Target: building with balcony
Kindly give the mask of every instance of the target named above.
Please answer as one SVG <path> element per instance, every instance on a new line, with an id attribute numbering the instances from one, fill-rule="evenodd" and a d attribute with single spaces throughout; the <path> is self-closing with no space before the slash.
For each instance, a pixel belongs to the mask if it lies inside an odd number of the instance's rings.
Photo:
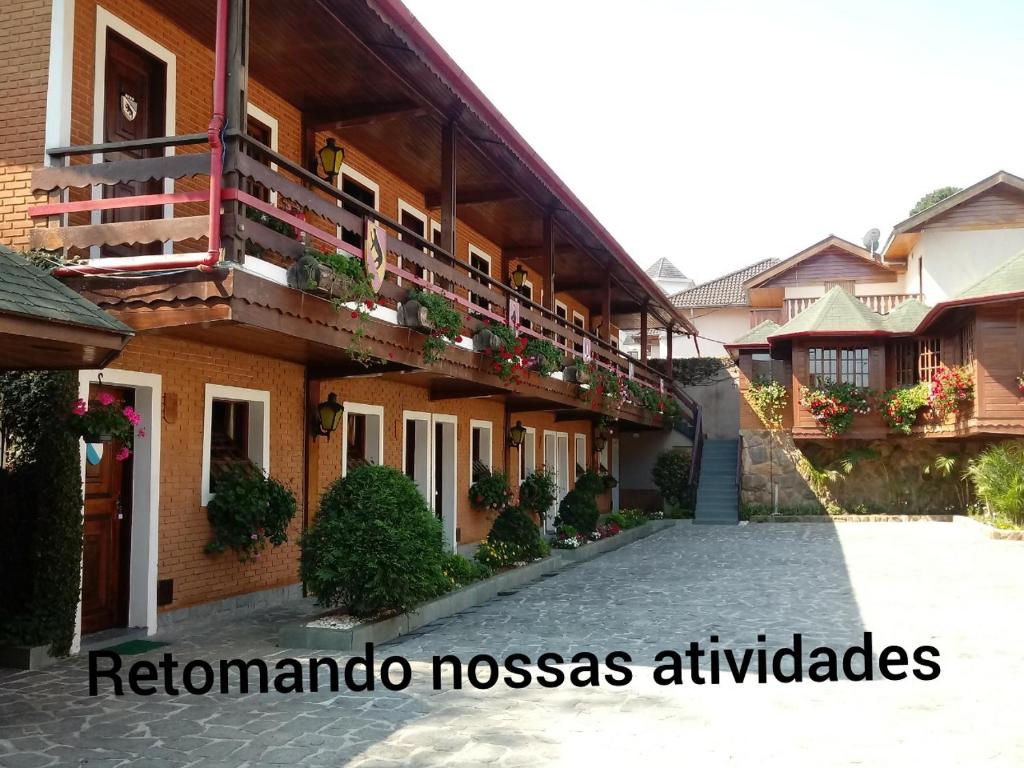
<path id="1" fill-rule="evenodd" d="M 60 280 L 135 332 L 116 361 L 103 371 L 102 388 L 135 406 L 146 432 L 125 472 L 107 473 L 102 462 L 86 472 L 82 632 L 129 625 L 155 631 L 159 615 L 261 591 L 297 589 L 298 536 L 315 514 L 321 490 L 358 462 L 387 463 L 412 477 L 441 521 L 449 548 L 467 547 L 487 536 L 491 517 L 469 504 L 468 487 L 481 468 L 506 471 L 513 481 L 541 466 L 554 473 L 562 496 L 586 467 L 620 471 L 619 433 L 663 429 L 664 415 L 634 399 L 596 396 L 566 374 L 504 378 L 473 336 L 490 322 L 554 344 L 566 362 L 655 391 L 680 407 L 692 428 L 700 408 L 658 370 L 617 348 L 622 319 L 635 317 L 671 333 L 693 334 L 693 325 L 397 0 L 159 2 L 155 0 L 51 0 L 15 15 L 8 33 L 27 43 L 5 61 L 25 86 L 4 92 L 1 243 L 49 252 Z M 234 456 L 253 463 L 291 488 L 300 504 L 288 541 L 255 563 L 204 553 L 212 470 Z M 434 360 L 422 354 L 431 324 L 408 301 L 416 291 L 447 300 L 462 316 L 461 334 Z M 366 264 L 374 295 L 357 299 L 327 286 L 338 259 Z M 316 409 L 333 394 L 345 412 L 331 440 L 316 434 Z M 80 374 L 83 399 L 100 391 L 99 369 Z M 527 435 L 521 447 L 509 447 L 509 428 L 521 421 Z M 611 423 L 612 439 L 596 451 L 595 427 Z"/>
<path id="2" fill-rule="evenodd" d="M 837 450 L 856 451 L 865 447 L 885 459 L 890 486 L 898 474 L 929 476 L 936 456 L 955 456 L 961 463 L 991 441 L 1024 435 L 1024 407 L 1018 378 L 1024 375 L 1024 303 L 1024 187 L 1020 178 L 1000 172 L 897 225 L 883 253 L 877 256 L 832 236 L 747 282 L 752 304 L 773 305 L 776 313 L 726 346 L 739 363 L 741 400 L 740 436 L 757 451 L 745 451 L 744 496 L 752 503 L 769 503 L 776 478 L 791 478 L 801 455 L 819 463 L 835 458 Z M 868 405 L 836 434 L 829 426 L 829 413 L 816 417 L 806 395 L 829 394 L 837 384 L 861 391 Z M 785 407 L 772 438 L 773 458 L 766 459 L 765 423 L 746 398 L 753 388 L 773 380 L 785 387 Z M 921 404 L 900 419 L 893 419 L 893 404 L 901 401 Z M 810 500 L 794 482 L 784 504 Z M 957 393 L 951 408 L 932 393 L 938 387 Z M 898 484 L 910 489 L 910 479 Z"/>

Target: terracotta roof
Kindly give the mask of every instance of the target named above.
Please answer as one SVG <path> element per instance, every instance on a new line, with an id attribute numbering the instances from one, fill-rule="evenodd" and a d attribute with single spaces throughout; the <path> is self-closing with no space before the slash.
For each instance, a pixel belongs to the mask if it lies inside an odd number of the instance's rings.
<path id="1" fill-rule="evenodd" d="M 669 299 L 675 307 L 706 307 L 713 306 L 746 305 L 748 300 L 744 287 L 744 283 L 759 274 L 776 266 L 780 260 L 773 258 L 767 258 L 749 266 L 673 295 Z"/>
<path id="2" fill-rule="evenodd" d="M 133 335 L 134 331 L 128 326 L 115 319 L 46 272 L 12 251 L 0 245 L 0 312 L 48 322 L 80 326 L 127 336 Z"/>
<path id="3" fill-rule="evenodd" d="M 659 280 L 688 280 L 690 279 L 670 261 L 665 257 L 661 257 L 645 270 L 647 275 L 656 281 Z"/>

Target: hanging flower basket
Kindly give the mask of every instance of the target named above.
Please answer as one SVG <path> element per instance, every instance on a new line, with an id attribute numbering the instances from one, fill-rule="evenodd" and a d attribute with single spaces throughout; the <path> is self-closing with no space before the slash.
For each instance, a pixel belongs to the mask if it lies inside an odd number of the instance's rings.
<path id="1" fill-rule="evenodd" d="M 118 404 L 111 394 L 104 392 L 94 401 L 87 404 L 84 400 L 78 400 L 72 410 L 67 422 L 69 430 L 90 444 L 105 443 L 117 441 L 121 443 L 121 447 L 116 456 L 117 461 L 122 461 L 130 457 L 136 428 L 141 420 L 138 414 L 131 406 Z M 144 437 L 144 432 L 140 429 L 137 436 Z"/>

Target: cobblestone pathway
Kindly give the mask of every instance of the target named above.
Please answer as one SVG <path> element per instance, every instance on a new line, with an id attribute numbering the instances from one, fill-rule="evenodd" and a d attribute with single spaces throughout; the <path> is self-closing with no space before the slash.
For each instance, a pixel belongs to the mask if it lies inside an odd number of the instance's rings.
<path id="1" fill-rule="evenodd" d="M 377 660 L 395 653 L 413 662 L 413 684 L 401 692 L 178 696 L 113 696 L 106 684 L 97 698 L 88 697 L 86 663 L 79 658 L 37 673 L 0 672 L 0 766 L 333 766 L 534 765 L 639 766 L 982 766 L 1024 765 L 1024 745 L 1019 718 L 1024 666 L 1019 639 L 1024 633 L 1024 543 L 986 541 L 959 525 L 922 523 L 697 527 L 684 524 L 430 627 L 429 631 L 377 648 Z M 787 644 L 793 632 L 803 632 L 805 648 L 825 643 L 840 648 L 860 641 L 865 630 L 872 631 L 877 646 L 934 644 L 941 652 L 942 673 L 937 681 L 733 684 L 660 687 L 651 680 L 656 652 L 719 636 L 719 646 L 756 647 L 756 634 L 765 633 L 769 647 Z M 628 687 L 546 688 L 433 691 L 429 666 L 432 655 L 454 653 L 467 662 L 474 654 L 571 653 L 588 650 L 601 657 L 613 650 L 627 651 L 633 659 L 634 680 Z M 177 659 L 306 658 L 311 652 L 276 648 L 276 625 L 309 609 L 297 604 L 238 619 L 181 625 L 159 637 L 171 644 L 144 659 L 171 650 Z"/>

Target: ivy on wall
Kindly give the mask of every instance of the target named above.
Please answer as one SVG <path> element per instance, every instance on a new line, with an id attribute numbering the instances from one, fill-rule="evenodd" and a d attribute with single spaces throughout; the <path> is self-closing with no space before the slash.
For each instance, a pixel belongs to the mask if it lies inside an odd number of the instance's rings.
<path id="1" fill-rule="evenodd" d="M 79 440 L 65 428 L 65 415 L 70 413 L 78 396 L 77 374 L 60 371 L 0 373 L 0 429 L 4 438 L 4 459 L 0 473 L 0 579 L 0 643 L 39 645 L 49 643 L 53 656 L 68 655 L 73 638 L 80 587 L 80 571 L 82 552 L 82 494 Z"/>
<path id="2" fill-rule="evenodd" d="M 700 386 L 714 383 L 719 377 L 722 372 L 736 364 L 729 358 L 703 357 L 673 359 L 672 364 L 672 377 L 680 386 Z M 667 361 L 663 359 L 649 360 L 649 366 L 663 372 L 667 372 Z"/>

